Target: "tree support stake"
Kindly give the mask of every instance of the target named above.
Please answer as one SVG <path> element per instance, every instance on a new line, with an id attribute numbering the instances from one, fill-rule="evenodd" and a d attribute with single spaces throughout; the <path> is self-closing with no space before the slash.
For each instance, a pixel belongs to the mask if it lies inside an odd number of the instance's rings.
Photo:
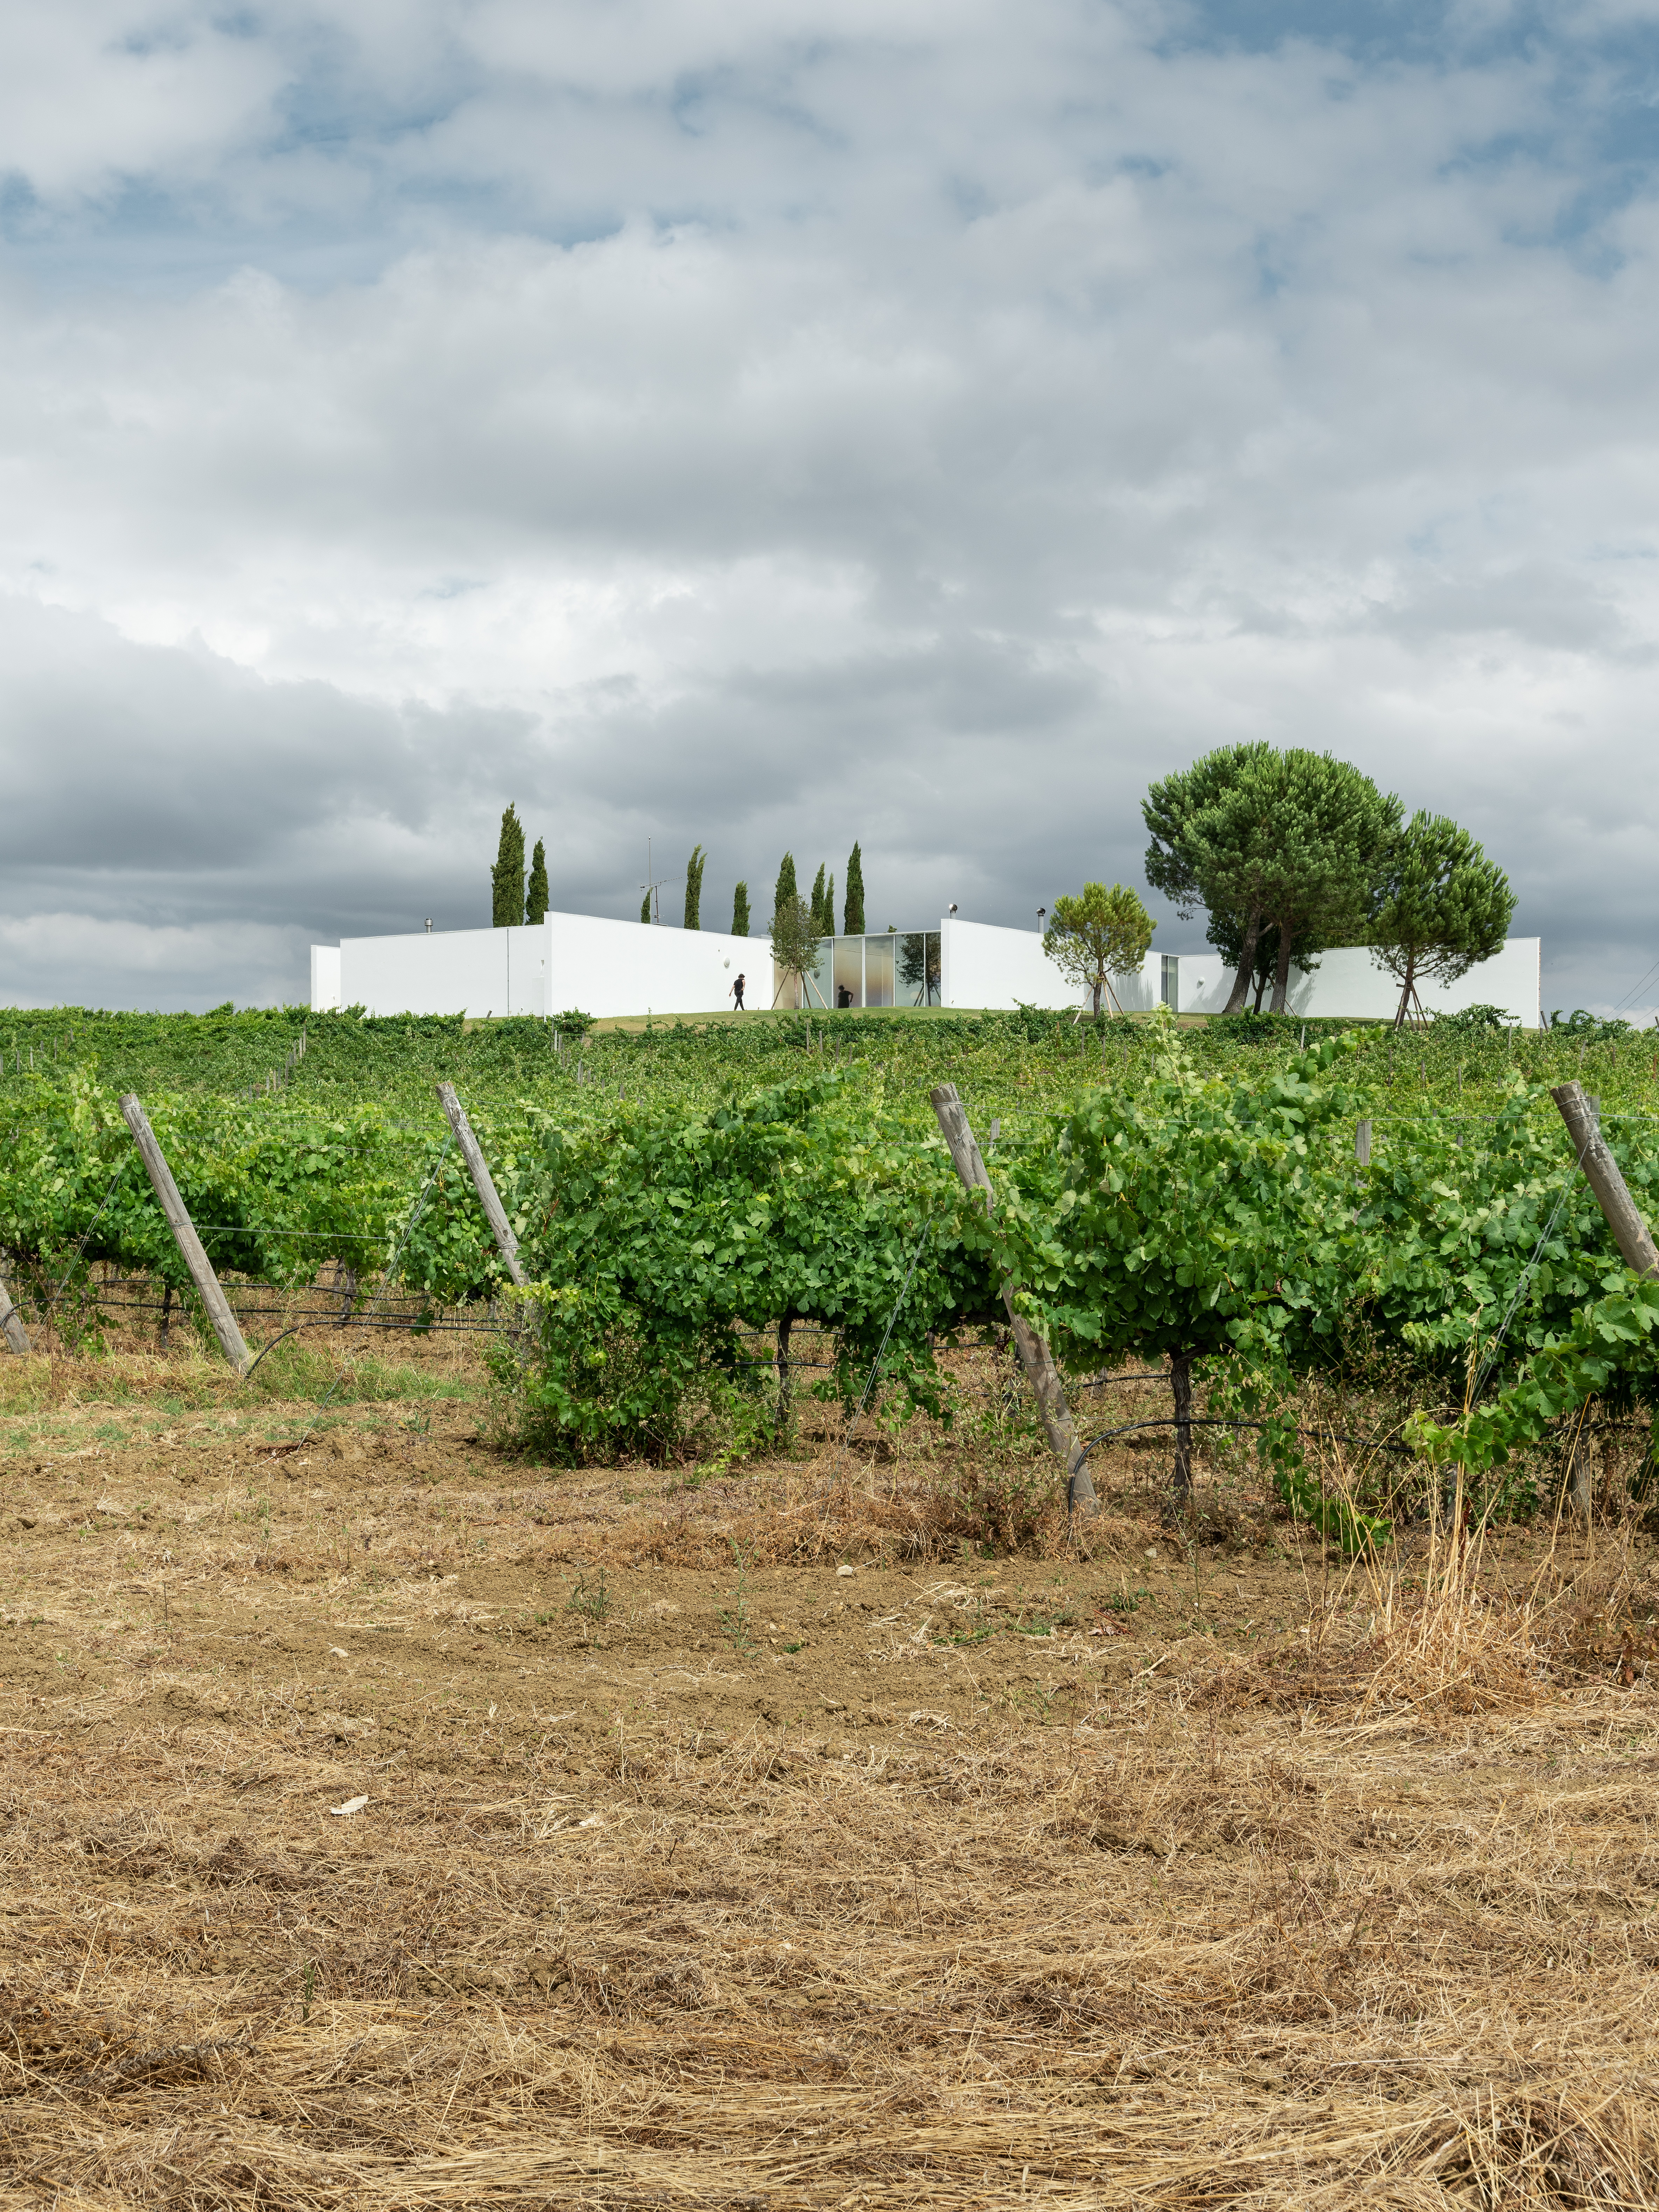
<path id="1" fill-rule="evenodd" d="M 1635 1204 L 1601 1131 L 1597 1103 L 1585 1095 L 1577 1080 L 1553 1088 L 1552 1093 L 1572 1141 L 1578 1163 L 1595 1195 L 1626 1262 L 1638 1276 L 1659 1277 L 1659 1249 Z"/>
<path id="2" fill-rule="evenodd" d="M 474 1132 L 453 1084 L 439 1083 L 435 1091 L 448 1120 L 504 1265 L 514 1285 L 522 1290 L 529 1285 L 519 1255 L 517 1242 Z M 532 1306 L 528 1312 L 533 1326 L 538 1317 L 538 1310 Z"/>
<path id="3" fill-rule="evenodd" d="M 27 1356 L 31 1352 L 31 1345 L 6 1282 L 0 1278 L 0 1328 L 10 1353 Z"/>
<path id="4" fill-rule="evenodd" d="M 140 1102 L 134 1094 L 125 1094 L 118 1102 L 177 1244 L 226 1358 L 240 1376 L 246 1377 L 253 1362 L 231 1309 L 187 1212 L 173 1177 Z"/>
<path id="5" fill-rule="evenodd" d="M 1050 1446 L 1067 1469 L 1069 1511 L 1091 1514 L 1099 1510 L 1084 1447 L 1078 1438 L 1066 1402 L 1064 1387 L 1048 1345 L 1015 1309 L 1013 1300 L 1019 1285 L 1009 1279 L 1000 1288 L 1022 1364 L 1034 1392 Z M 929 1097 L 960 1178 L 966 1188 L 985 1191 L 988 1213 L 994 1212 L 994 1193 L 981 1155 L 955 1086 L 947 1084 L 934 1087 Z"/>

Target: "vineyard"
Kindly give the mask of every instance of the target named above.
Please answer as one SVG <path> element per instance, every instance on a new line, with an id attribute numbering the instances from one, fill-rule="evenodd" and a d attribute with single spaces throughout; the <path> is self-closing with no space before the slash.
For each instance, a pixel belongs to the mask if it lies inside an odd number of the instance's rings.
<path id="1" fill-rule="evenodd" d="M 1183 1029 L 1167 1019 L 1076 1022 L 1026 1008 L 1013 1015 L 839 1016 L 622 1029 L 264 1013 L 195 1017 L 11 1015 L 0 1090 L 0 1250 L 25 1325 L 84 1335 L 118 1316 L 149 1316 L 162 1333 L 199 1318 L 187 1271 L 116 1105 L 119 1091 L 138 1090 L 211 1262 L 248 1322 L 250 1347 L 319 1328 L 477 1329 L 502 1338 L 499 1371 L 522 1449 L 556 1462 L 756 1446 L 787 1430 L 793 1390 L 950 1421 L 939 1348 L 1006 1326 L 998 1291 L 1007 1283 L 1073 1379 L 1154 1358 L 1196 1378 L 1200 1420 L 1272 1463 L 1285 1503 L 1358 1540 L 1443 1491 L 1452 1466 L 1486 1512 L 1530 1513 L 1573 1458 L 1565 1432 L 1646 1434 L 1659 1293 L 1628 1275 L 1574 1161 L 1548 1086 L 1571 1077 L 1590 1091 L 1638 1204 L 1650 1215 L 1659 1190 L 1659 1057 L 1619 1025 L 1529 1034 L 1449 1022 L 1404 1033 L 1246 1018 Z M 536 1294 L 518 1301 L 433 1092 L 452 1079 L 473 1118 Z M 1364 1452 L 1353 1496 L 1334 1504 L 1309 1485 L 1297 1400 L 1312 1378 Z M 995 1216 L 959 1186 L 928 1100 L 942 1077 L 957 1085 L 994 1167 Z M 1639 1504 L 1650 1478 L 1644 1450 L 1630 1476 Z"/>
<path id="2" fill-rule="evenodd" d="M 1659 1583 L 1650 1538 L 1653 1289 L 1623 1266 L 1549 1086 L 1582 1083 L 1641 1211 L 1659 1212 L 1659 1069 L 1629 1033 L 1384 1032 L 995 1016 L 762 1020 L 694 1031 L 294 1016 L 15 1017 L 0 1082 L 0 1262 L 29 1352 L 0 1358 L 0 1677 L 8 1703 L 0 1783 L 0 2203 L 249 2212 L 537 2212 L 543 2205 L 1210 2211 L 1270 2205 L 1656 2212 L 1659 1883 L 1650 1846 Z M 1099 1510 L 1074 1516 L 1002 1299 L 1008 1285 L 1058 1359 Z M 246 1341 L 246 1376 L 228 1361 L 137 1144 L 151 1129 Z M 995 1201 L 965 1188 L 932 1094 L 962 1097 Z M 496 1237 L 437 1085 L 453 1083 L 510 1228 Z"/>

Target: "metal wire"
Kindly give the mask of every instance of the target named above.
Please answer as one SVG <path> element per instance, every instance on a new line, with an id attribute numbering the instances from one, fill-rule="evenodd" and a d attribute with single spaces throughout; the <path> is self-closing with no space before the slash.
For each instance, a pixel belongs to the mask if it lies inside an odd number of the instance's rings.
<path id="1" fill-rule="evenodd" d="M 453 1139 L 453 1130 L 446 1138 L 405 1226 L 386 1275 L 384 1287 L 388 1290 L 442 1164 L 448 1152 Z M 347 1376 L 347 1367 L 343 1364 L 296 1443 L 302 1445 Z M 365 1319 L 372 1320 L 379 1299 L 370 1304 Z"/>
<path id="2" fill-rule="evenodd" d="M 1291 1425 L 1292 1434 L 1328 1437 L 1332 1440 L 1352 1443 L 1368 1449 L 1390 1449 L 1410 1455 L 1413 1448 L 1404 1443 L 1386 1442 L 1381 1435 L 1371 1438 L 1357 1437 L 1342 1432 Z M 1174 1416 L 1131 1424 L 1095 1434 L 1087 1440 L 1090 1447 L 1139 1430 L 1181 1426 L 1181 1422 Z M 1279 1427 L 1276 1422 L 1209 1417 L 1188 1416 L 1186 1425 L 1190 1427 L 1206 1425 L 1236 1429 L 1261 1429 Z"/>
<path id="3" fill-rule="evenodd" d="M 902 1285 L 890 1317 L 858 1407 L 849 1419 L 840 1451 L 825 1488 L 833 1486 L 849 1444 L 853 1430 L 866 1408 L 878 1373 L 896 1320 L 907 1297 L 933 1224 L 931 1217 L 926 1223 Z"/>
<path id="4" fill-rule="evenodd" d="M 49 1320 L 63 1291 L 79 1265 L 94 1229 L 132 1155 L 127 1152 L 120 1160 L 108 1187 L 83 1236 L 68 1269 L 49 1300 L 44 1318 Z"/>

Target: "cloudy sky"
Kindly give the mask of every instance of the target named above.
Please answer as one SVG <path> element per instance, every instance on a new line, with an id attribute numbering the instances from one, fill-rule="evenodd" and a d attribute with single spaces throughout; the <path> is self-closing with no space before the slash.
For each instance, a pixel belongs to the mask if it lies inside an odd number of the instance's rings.
<path id="1" fill-rule="evenodd" d="M 739 874 L 763 904 L 785 846 L 806 873 L 862 841 L 872 927 L 963 914 L 1018 924 L 1085 876 L 1140 882 L 1145 783 L 1214 744 L 1255 736 L 1328 748 L 1476 831 L 1518 890 L 1516 930 L 1545 939 L 1547 1005 L 1658 1007 L 1659 805 L 1651 733 L 1659 621 L 1659 5 L 1131 0 L 89 0 L 0 15 L 0 999 L 167 1006 L 303 998 L 308 944 L 371 931 L 484 924 L 497 819 L 508 798 L 546 842 L 556 907 L 635 916 L 650 844 L 674 920 L 689 848 L 708 847 L 703 918 L 723 927 Z M 1163 920 L 1158 945 L 1197 949 L 1203 924 Z"/>

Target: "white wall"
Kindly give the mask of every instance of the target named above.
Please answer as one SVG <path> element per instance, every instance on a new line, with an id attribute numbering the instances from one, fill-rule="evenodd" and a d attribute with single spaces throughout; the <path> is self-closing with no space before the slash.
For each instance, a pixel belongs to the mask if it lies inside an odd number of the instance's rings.
<path id="1" fill-rule="evenodd" d="M 362 1003 L 371 1013 L 553 1014 L 573 1006 L 596 1016 L 696 1015 L 729 1008 L 732 980 L 745 971 L 750 1009 L 771 1006 L 774 977 L 768 941 L 559 913 L 534 927 L 365 938 L 312 949 L 312 1006 L 317 1010 Z M 1074 1007 L 1084 996 L 1043 953 L 1040 934 L 945 917 L 940 923 L 942 1004 L 960 1008 Z M 1296 1015 L 1392 1018 L 1399 992 L 1366 947 L 1328 951 L 1311 975 L 1293 975 L 1288 1004 Z M 1497 1003 L 1532 1027 L 1540 1022 L 1540 939 L 1523 937 L 1453 985 L 1421 990 L 1430 1012 Z M 1218 1013 L 1229 995 L 1232 975 L 1217 953 L 1179 956 L 1179 1011 Z M 1127 1012 L 1145 1012 L 1160 1001 L 1164 954 L 1155 949 L 1135 976 L 1114 979 L 1117 997 Z"/>
<path id="2" fill-rule="evenodd" d="M 751 1008 L 770 1004 L 772 964 L 768 940 L 561 914 L 549 915 L 548 1013 L 574 1006 L 596 1016 L 706 1013 L 731 1008 L 730 987 L 739 971 L 746 974 L 746 1000 Z"/>
<path id="3" fill-rule="evenodd" d="M 1075 1005 L 1078 993 L 1044 953 L 1040 933 L 974 923 L 948 915 L 941 921 L 941 1000 L 944 1006 L 964 1008 L 1010 1008 L 1021 1002 L 1049 1009 Z"/>
<path id="4" fill-rule="evenodd" d="M 940 922 L 942 1004 L 966 1009 L 1009 1009 L 1020 1003 L 1051 1009 L 1072 1009 L 1086 1000 L 1092 1010 L 1092 995 L 1070 981 L 1044 952 L 1040 933 L 974 923 L 948 916 Z M 1147 1011 L 1158 1002 L 1162 982 L 1162 954 L 1152 951 L 1137 972 L 1112 979 L 1115 994 L 1125 1012 Z"/>
<path id="5" fill-rule="evenodd" d="M 340 950 L 340 1004 L 363 1006 L 370 1014 L 543 1014 L 546 1009 L 547 929 L 542 926 L 343 939 Z"/>
<path id="6" fill-rule="evenodd" d="M 344 939 L 339 948 L 313 947 L 313 1006 L 362 1005 L 372 1014 L 528 1015 L 541 1018 L 574 1006 L 597 1017 L 708 1012 L 729 1006 L 728 988 L 739 969 L 748 970 L 750 1004 L 767 1004 L 770 991 L 760 989 L 762 967 L 769 977 L 770 957 L 764 941 L 567 915 L 550 915 L 541 925 Z"/>
<path id="7" fill-rule="evenodd" d="M 1334 948 L 1318 956 L 1318 968 L 1305 976 L 1292 969 L 1286 1006 L 1297 1016 L 1392 1019 L 1399 1002 L 1400 987 L 1379 965 L 1368 947 Z M 1540 1023 L 1541 939 L 1534 937 L 1510 939 L 1494 958 L 1476 966 L 1454 984 L 1420 986 L 1419 996 L 1427 1012 L 1454 1012 L 1474 1004 L 1498 1005 L 1530 1028 Z M 1227 1003 L 1235 972 L 1213 952 L 1180 956 L 1179 1009 L 1182 1012 L 1219 1012 Z"/>
<path id="8" fill-rule="evenodd" d="M 337 1011 L 340 1006 L 341 954 L 338 947 L 313 945 L 311 950 L 311 981 L 310 1004 L 313 1011 Z"/>

